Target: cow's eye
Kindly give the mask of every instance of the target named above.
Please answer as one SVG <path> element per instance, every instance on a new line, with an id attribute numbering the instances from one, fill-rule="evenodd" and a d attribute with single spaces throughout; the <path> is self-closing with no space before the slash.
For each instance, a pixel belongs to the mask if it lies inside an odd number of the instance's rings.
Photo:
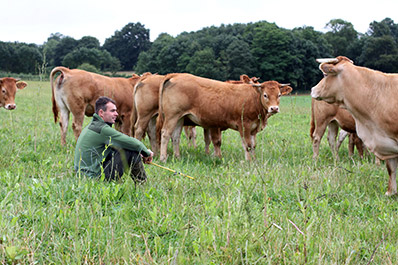
<path id="1" fill-rule="evenodd" d="M 268 98 L 267 94 L 264 94 L 264 98 Z"/>
<path id="2" fill-rule="evenodd" d="M 279 92 L 278 97 L 281 97 L 281 93 L 280 94 Z"/>
<path id="3" fill-rule="evenodd" d="M 4 94 L 6 94 L 6 91 L 3 87 L 2 92 Z"/>

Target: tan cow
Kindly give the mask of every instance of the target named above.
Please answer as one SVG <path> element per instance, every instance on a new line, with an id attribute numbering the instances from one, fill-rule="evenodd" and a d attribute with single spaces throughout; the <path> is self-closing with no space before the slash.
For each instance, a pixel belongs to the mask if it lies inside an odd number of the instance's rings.
<path id="1" fill-rule="evenodd" d="M 1 90 L 0 95 L 0 108 L 2 107 L 8 110 L 14 110 L 16 107 L 15 101 L 15 97 L 17 90 L 18 89 L 22 89 L 26 87 L 27 83 L 23 82 L 11 77 L 3 77 L 5 78 L 0 78 L 0 86 Z"/>
<path id="2" fill-rule="evenodd" d="M 133 105 L 133 90 L 136 83 L 140 77 L 134 74 L 131 78 L 114 78 L 108 77 L 78 69 L 70 69 L 63 67 L 55 67 L 51 72 L 50 79 L 52 90 L 52 100 L 54 117 L 54 121 L 58 122 L 58 111 L 60 111 L 61 144 L 66 145 L 66 136 L 69 120 L 70 113 L 73 113 L 73 118 L 72 127 L 76 141 L 81 132 L 84 116 L 92 116 L 95 109 L 95 101 L 101 96 L 107 96 L 115 100 L 119 115 L 116 124 L 117 128 L 122 132 L 131 136 L 131 116 Z M 55 77 L 59 72 L 59 75 L 54 82 Z"/>
<path id="3" fill-rule="evenodd" d="M 311 121 L 310 134 L 313 144 L 313 159 L 317 158 L 319 154 L 319 149 L 321 140 L 327 128 L 328 128 L 328 134 L 327 138 L 331 149 L 334 155 L 338 158 L 338 150 L 341 143 L 344 139 L 343 135 L 339 137 L 339 141 L 336 145 L 336 140 L 339 127 L 345 131 L 354 135 L 350 135 L 349 144 L 349 155 L 352 155 L 354 150 L 353 148 L 355 143 L 361 159 L 363 156 L 363 148 L 362 141 L 356 136 L 355 121 L 352 116 L 347 110 L 340 108 L 336 105 L 333 105 L 325 102 L 312 99 L 311 106 Z"/>
<path id="4" fill-rule="evenodd" d="M 156 138 L 156 119 L 158 115 L 159 103 L 159 88 L 165 76 L 156 74 L 147 74 L 140 79 L 135 86 L 134 93 L 134 112 L 132 116 L 132 124 L 134 127 L 134 137 L 139 140 L 143 139 L 146 132 L 150 141 L 152 151 L 157 154 L 159 150 L 158 142 Z M 196 147 L 196 130 L 194 126 L 185 126 L 184 128 L 188 139 L 188 143 Z"/>
<path id="5" fill-rule="evenodd" d="M 367 68 L 354 65 L 351 60 L 342 56 L 336 58 L 320 60 L 320 70 L 324 73 L 324 77 L 316 86 L 312 88 L 311 95 L 313 98 L 335 104 L 345 108 L 351 113 L 356 123 L 356 130 L 358 135 L 365 144 L 367 148 L 379 158 L 385 160 L 389 175 L 388 189 L 385 195 L 392 195 L 397 193 L 396 173 L 398 158 L 398 74 L 387 74 Z"/>
<path id="6" fill-rule="evenodd" d="M 161 125 L 161 141 L 160 160 L 165 161 L 167 157 L 167 145 L 172 134 L 180 134 L 182 126 L 187 121 L 205 128 L 216 129 L 213 133 L 230 128 L 239 131 L 242 141 L 245 153 L 245 158 L 249 160 L 254 157 L 255 141 L 256 134 L 265 127 L 269 113 L 275 113 L 279 112 L 279 104 L 280 96 L 290 93 L 293 89 L 289 86 L 280 84 L 275 81 L 268 81 L 261 84 L 233 84 L 195 76 L 190 74 L 169 74 L 165 78 L 161 87 L 160 96 L 160 118 L 158 120 Z M 220 142 L 213 142 L 216 156 L 221 156 L 220 148 L 221 144 L 220 135 L 215 137 Z M 175 156 L 179 157 L 179 149 L 174 149 Z"/>

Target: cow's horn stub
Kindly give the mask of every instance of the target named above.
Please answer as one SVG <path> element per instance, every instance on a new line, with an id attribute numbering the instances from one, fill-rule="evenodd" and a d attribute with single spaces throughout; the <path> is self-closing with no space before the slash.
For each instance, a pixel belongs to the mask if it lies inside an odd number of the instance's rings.
<path id="1" fill-rule="evenodd" d="M 319 58 L 321 59 L 317 59 L 315 60 L 319 63 L 336 63 L 340 61 L 336 58 Z"/>
<path id="2" fill-rule="evenodd" d="M 290 86 L 290 83 L 285 83 L 287 84 L 281 84 L 281 87 Z"/>
<path id="3" fill-rule="evenodd" d="M 261 87 L 261 84 L 252 84 L 252 86 L 257 87 Z"/>

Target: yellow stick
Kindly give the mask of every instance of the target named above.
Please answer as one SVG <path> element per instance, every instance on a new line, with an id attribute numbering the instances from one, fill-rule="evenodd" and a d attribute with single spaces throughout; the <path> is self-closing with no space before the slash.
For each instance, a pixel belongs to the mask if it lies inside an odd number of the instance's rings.
<path id="1" fill-rule="evenodd" d="M 151 162 L 148 164 L 154 165 L 161 168 L 172 172 L 176 174 L 179 174 L 183 176 L 187 177 L 191 179 L 195 179 L 192 177 L 187 175 L 180 172 L 178 172 L 169 168 L 162 166 L 152 162 Z"/>

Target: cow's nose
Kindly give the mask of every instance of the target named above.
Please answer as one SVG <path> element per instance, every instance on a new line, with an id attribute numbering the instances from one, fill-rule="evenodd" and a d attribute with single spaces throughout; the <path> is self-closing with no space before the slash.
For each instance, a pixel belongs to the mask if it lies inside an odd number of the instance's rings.
<path id="1" fill-rule="evenodd" d="M 279 107 L 277 106 L 272 106 L 269 108 L 269 112 L 274 113 L 280 112 L 279 111 Z"/>
<path id="2" fill-rule="evenodd" d="M 8 110 L 14 110 L 16 108 L 16 104 L 8 104 L 4 107 Z"/>

